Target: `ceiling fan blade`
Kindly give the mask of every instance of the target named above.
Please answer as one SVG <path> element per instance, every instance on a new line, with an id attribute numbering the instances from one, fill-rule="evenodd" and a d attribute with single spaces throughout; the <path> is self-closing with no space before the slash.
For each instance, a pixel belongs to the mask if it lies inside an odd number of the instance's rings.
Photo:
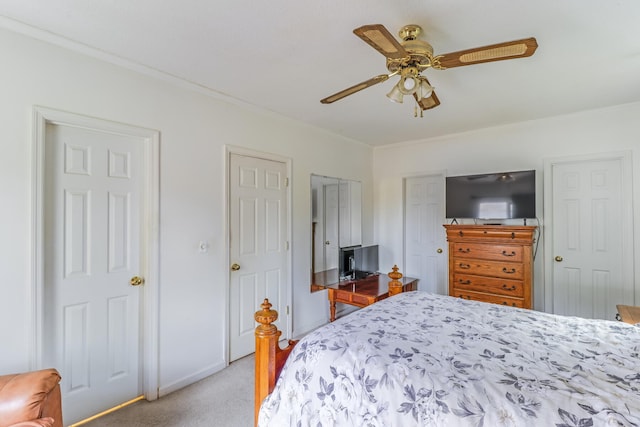
<path id="1" fill-rule="evenodd" d="M 386 74 L 382 74 L 365 81 L 357 84 L 334 94 L 319 101 L 324 104 L 332 103 L 345 97 L 369 87 L 382 82 L 388 80 L 390 76 Z"/>
<path id="2" fill-rule="evenodd" d="M 359 37 L 387 58 L 394 59 L 401 59 L 409 56 L 407 52 L 404 48 L 391 34 L 382 24 L 372 24 L 356 28 L 353 32 Z"/>
<path id="3" fill-rule="evenodd" d="M 430 109 L 439 106 L 440 102 L 438 98 L 435 93 L 436 92 L 432 92 L 431 96 L 418 100 L 418 99 L 415 93 L 413 94 L 416 101 L 423 111 L 424 110 Z"/>
<path id="4" fill-rule="evenodd" d="M 481 63 L 526 57 L 531 56 L 535 51 L 538 45 L 536 39 L 532 37 L 524 39 L 501 43 L 465 50 L 445 54 L 439 56 L 439 62 L 442 68 L 450 68 Z"/>

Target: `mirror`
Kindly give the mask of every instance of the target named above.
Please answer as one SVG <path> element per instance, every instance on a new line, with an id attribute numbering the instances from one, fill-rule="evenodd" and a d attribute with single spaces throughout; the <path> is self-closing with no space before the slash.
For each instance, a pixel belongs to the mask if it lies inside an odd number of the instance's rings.
<path id="1" fill-rule="evenodd" d="M 312 250 L 311 273 L 311 291 L 321 290 L 328 284 L 337 283 L 339 279 L 339 252 L 341 247 L 353 246 L 362 244 L 361 209 L 362 189 L 361 183 L 356 181 L 311 174 L 311 238 Z"/>

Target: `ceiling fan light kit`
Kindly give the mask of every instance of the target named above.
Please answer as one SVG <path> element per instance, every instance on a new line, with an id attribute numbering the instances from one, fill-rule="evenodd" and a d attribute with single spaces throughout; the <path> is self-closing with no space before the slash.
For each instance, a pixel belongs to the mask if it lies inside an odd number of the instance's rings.
<path id="1" fill-rule="evenodd" d="M 387 80 L 392 76 L 400 74 L 400 79 L 386 96 L 395 103 L 403 103 L 403 95 L 413 95 L 416 102 L 413 116 L 417 117 L 419 109 L 421 118 L 423 111 L 438 106 L 440 102 L 426 77 L 421 74 L 425 69 L 432 68 L 440 70 L 479 63 L 526 57 L 531 56 L 537 48 L 537 42 L 533 37 L 434 56 L 432 46 L 427 42 L 418 38 L 422 33 L 422 28 L 417 25 L 406 25 L 397 33 L 403 42 L 398 42 L 382 24 L 373 24 L 355 28 L 354 33 L 387 58 L 385 63 L 390 74 L 383 74 L 343 90 L 321 100 L 322 104 L 329 104 L 364 89 Z"/>
<path id="2" fill-rule="evenodd" d="M 393 86 L 390 92 L 386 96 L 391 100 L 397 103 L 403 103 L 403 95 L 415 95 L 417 101 L 430 97 L 433 92 L 433 88 L 426 79 L 422 76 L 406 75 L 408 76 L 402 76 L 397 84 Z"/>

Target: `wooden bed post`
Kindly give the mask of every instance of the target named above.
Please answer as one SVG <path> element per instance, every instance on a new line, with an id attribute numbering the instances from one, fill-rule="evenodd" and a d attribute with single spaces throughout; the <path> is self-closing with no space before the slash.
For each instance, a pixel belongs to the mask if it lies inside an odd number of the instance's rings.
<path id="1" fill-rule="evenodd" d="M 399 269 L 397 265 L 393 265 L 392 272 L 388 272 L 388 276 L 392 279 L 388 285 L 388 292 L 389 296 L 392 296 L 401 293 L 403 289 L 403 284 L 399 279 L 403 277 L 403 274 L 398 271 Z"/>
<path id="2" fill-rule="evenodd" d="M 255 332 L 256 349 L 255 354 L 255 395 L 254 418 L 254 425 L 257 425 L 260 407 L 266 396 L 272 392 L 278 377 L 286 359 L 293 348 L 297 341 L 289 340 L 289 344 L 285 349 L 281 349 L 278 344 L 281 333 L 273 323 L 277 320 L 278 316 L 277 310 L 271 310 L 272 304 L 265 298 L 260 310 L 255 313 L 254 318 L 260 325 L 256 327 Z"/>
<path id="3" fill-rule="evenodd" d="M 257 425 L 259 411 L 261 403 L 274 387 L 275 381 L 275 351 L 278 346 L 278 340 L 281 333 L 272 323 L 277 320 L 278 315 L 277 311 L 271 309 L 272 306 L 266 298 L 261 305 L 262 309 L 256 312 L 254 316 L 255 320 L 260 324 L 255 331 L 256 344 L 255 361 L 255 398 L 254 425 Z"/>

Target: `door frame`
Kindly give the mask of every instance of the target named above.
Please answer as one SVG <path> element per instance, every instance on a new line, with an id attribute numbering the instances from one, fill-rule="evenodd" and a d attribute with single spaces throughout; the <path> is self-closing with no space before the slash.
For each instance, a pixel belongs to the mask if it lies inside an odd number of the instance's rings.
<path id="1" fill-rule="evenodd" d="M 554 288 L 553 279 L 553 226 L 553 166 L 572 163 L 580 163 L 596 161 L 619 160 L 622 168 L 621 172 L 622 190 L 622 213 L 623 223 L 632 226 L 630 231 L 622 233 L 622 251 L 629 257 L 630 261 L 628 268 L 624 269 L 622 273 L 623 280 L 634 284 L 634 303 L 638 300 L 639 286 L 634 280 L 634 236 L 632 174 L 632 152 L 628 150 L 624 151 L 597 153 L 575 156 L 569 156 L 544 159 L 544 219 L 542 223 L 544 230 L 544 260 L 543 264 L 544 272 L 544 304 L 543 311 L 553 313 L 553 292 Z"/>
<path id="2" fill-rule="evenodd" d="M 43 359 L 44 327 L 43 323 L 44 303 L 44 213 L 45 145 L 47 124 L 51 124 L 81 128 L 137 138 L 143 143 L 142 158 L 143 167 L 141 208 L 144 221 L 141 221 L 141 248 L 140 261 L 141 273 L 145 279 L 145 284 L 142 289 L 140 312 L 140 367 L 142 391 L 148 401 L 158 399 L 159 343 L 159 209 L 159 148 L 160 136 L 159 131 L 100 119 L 40 106 L 34 106 L 32 114 L 31 179 L 31 230 L 29 306 L 30 339 L 29 346 L 29 369 L 42 369 Z"/>
<path id="3" fill-rule="evenodd" d="M 225 260 L 226 271 L 224 292 L 225 310 L 225 324 L 223 329 L 224 343 L 223 353 L 225 366 L 229 366 L 230 354 L 230 295 L 231 271 L 228 267 L 231 263 L 230 254 L 231 250 L 230 245 L 231 220 L 230 215 L 230 198 L 231 194 L 230 187 L 231 180 L 230 175 L 231 171 L 230 162 L 232 154 L 241 156 L 252 157 L 284 163 L 286 165 L 287 177 L 289 181 L 286 191 L 287 195 L 287 204 L 286 208 L 287 218 L 287 224 L 286 229 L 288 246 L 287 255 L 287 263 L 288 279 L 285 285 L 287 293 L 287 305 L 290 309 L 290 314 L 286 316 L 286 328 L 281 339 L 287 339 L 291 338 L 293 312 L 292 299 L 293 266 L 292 259 L 293 248 L 292 239 L 292 186 L 292 162 L 291 158 L 237 146 L 229 145 L 224 145 L 224 176 L 223 180 L 224 190 L 224 201 L 225 205 L 224 212 Z"/>

